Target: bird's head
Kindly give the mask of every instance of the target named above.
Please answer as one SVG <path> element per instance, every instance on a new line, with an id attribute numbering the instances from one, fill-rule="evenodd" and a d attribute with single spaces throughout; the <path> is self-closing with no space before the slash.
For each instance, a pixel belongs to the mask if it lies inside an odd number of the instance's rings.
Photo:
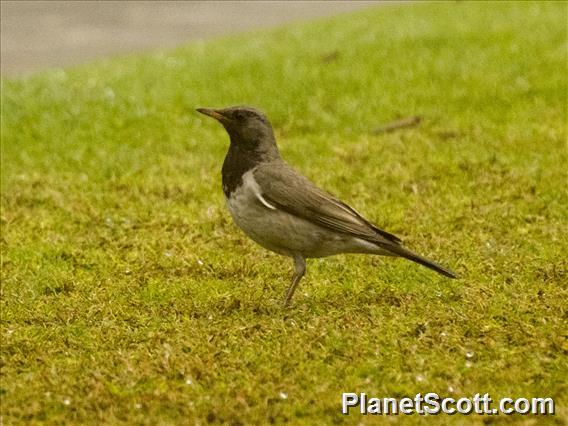
<path id="1" fill-rule="evenodd" d="M 253 108 L 245 106 L 235 106 L 222 109 L 202 108 L 197 108 L 198 112 L 214 118 L 223 125 L 230 137 L 231 143 L 240 149 L 253 152 L 264 153 L 269 153 L 278 152 L 272 127 L 265 115 L 261 112 Z"/>

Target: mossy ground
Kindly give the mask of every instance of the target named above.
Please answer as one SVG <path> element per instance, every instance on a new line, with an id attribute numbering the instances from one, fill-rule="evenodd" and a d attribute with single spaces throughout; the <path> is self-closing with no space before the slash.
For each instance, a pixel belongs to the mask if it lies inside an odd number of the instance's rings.
<path id="1" fill-rule="evenodd" d="M 397 397 L 430 391 L 456 397 L 488 392 L 493 398 L 547 396 L 556 398 L 557 414 L 553 417 L 437 417 L 439 423 L 487 422 L 560 423 L 567 420 L 567 173 L 566 2 L 445 3 L 385 6 L 327 20 L 188 45 L 177 50 L 110 59 L 67 70 L 52 70 L 21 80 L 2 80 L 2 185 L 1 412 L 3 424 L 198 424 L 222 422 L 237 424 L 376 424 L 387 419 L 340 414 L 342 391 Z M 344 256 L 312 261 L 290 309 L 280 307 L 292 270 L 291 262 L 259 248 L 234 227 L 225 209 L 220 185 L 220 168 L 228 141 L 222 128 L 194 111 L 194 107 L 251 104 L 265 111 L 273 122 L 284 157 L 315 182 L 339 196 L 383 228 L 401 236 L 409 247 L 454 269 L 462 278 L 451 281 L 407 261 L 365 256 Z M 424 117 L 420 127 L 379 135 L 371 131 L 380 124 L 412 114 Z M 420 424 L 430 419 L 414 416 L 390 420 Z"/>

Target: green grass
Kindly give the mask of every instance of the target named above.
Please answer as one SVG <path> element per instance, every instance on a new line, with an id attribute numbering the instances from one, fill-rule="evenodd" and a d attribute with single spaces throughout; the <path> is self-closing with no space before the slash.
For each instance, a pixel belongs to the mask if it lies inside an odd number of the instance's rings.
<path id="1" fill-rule="evenodd" d="M 376 424 L 388 419 L 341 414 L 341 392 L 365 392 L 373 396 L 410 396 L 431 391 L 456 397 L 488 392 L 493 398 L 547 396 L 556 398 L 557 414 L 551 418 L 439 416 L 436 421 L 446 424 L 509 422 L 561 424 L 568 419 L 567 264 L 567 3 L 447 3 L 389 5 L 327 20 L 187 45 L 175 50 L 110 59 L 66 70 L 50 70 L 21 80 L 2 80 L 2 187 L 1 412 L 3 424 L 199 424 L 223 422 L 235 424 Z M 311 261 L 290 310 L 280 306 L 292 272 L 292 263 L 253 244 L 232 223 L 223 203 L 219 171 L 229 140 L 220 126 L 193 111 L 196 106 L 225 106 L 250 103 L 265 111 L 273 122 L 284 158 L 388 231 L 402 236 L 408 246 L 454 269 L 462 279 L 451 281 L 407 261 L 365 256 L 343 256 Z M 371 130 L 393 119 L 417 114 L 425 117 L 420 127 L 374 136 Z M 413 416 L 397 420 L 426 425 L 428 418 Z"/>

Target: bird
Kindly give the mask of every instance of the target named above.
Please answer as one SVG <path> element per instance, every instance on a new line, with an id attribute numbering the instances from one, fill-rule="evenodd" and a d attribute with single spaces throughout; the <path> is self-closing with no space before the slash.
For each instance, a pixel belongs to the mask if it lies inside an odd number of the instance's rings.
<path id="1" fill-rule="evenodd" d="M 352 253 L 402 257 L 427 267 L 449 278 L 457 278 L 455 273 L 435 262 L 419 255 L 404 246 L 400 238 L 379 228 L 347 204 L 320 188 L 294 169 L 281 157 L 271 123 L 263 112 L 248 106 L 234 106 L 223 108 L 196 108 L 197 112 L 213 118 L 222 124 L 229 136 L 229 147 L 221 169 L 223 191 L 228 209 L 235 223 L 247 236 L 268 250 L 293 259 L 294 271 L 291 282 L 285 294 L 284 307 L 289 305 L 300 281 L 306 272 L 306 259 L 326 257 L 343 253 Z"/>

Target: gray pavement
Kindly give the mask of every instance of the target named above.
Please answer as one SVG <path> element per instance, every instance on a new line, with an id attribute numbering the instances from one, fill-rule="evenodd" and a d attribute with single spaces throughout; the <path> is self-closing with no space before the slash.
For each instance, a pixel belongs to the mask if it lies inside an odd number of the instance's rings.
<path id="1" fill-rule="evenodd" d="M 2 76 L 14 77 L 51 67 L 60 67 L 75 64 L 102 57 L 162 47 L 172 47 L 195 39 L 211 37 L 254 29 L 276 26 L 287 22 L 312 19 L 351 11 L 379 4 L 385 2 L 358 1 L 154 1 L 1 1 L 1 44 L 0 55 Z"/>

